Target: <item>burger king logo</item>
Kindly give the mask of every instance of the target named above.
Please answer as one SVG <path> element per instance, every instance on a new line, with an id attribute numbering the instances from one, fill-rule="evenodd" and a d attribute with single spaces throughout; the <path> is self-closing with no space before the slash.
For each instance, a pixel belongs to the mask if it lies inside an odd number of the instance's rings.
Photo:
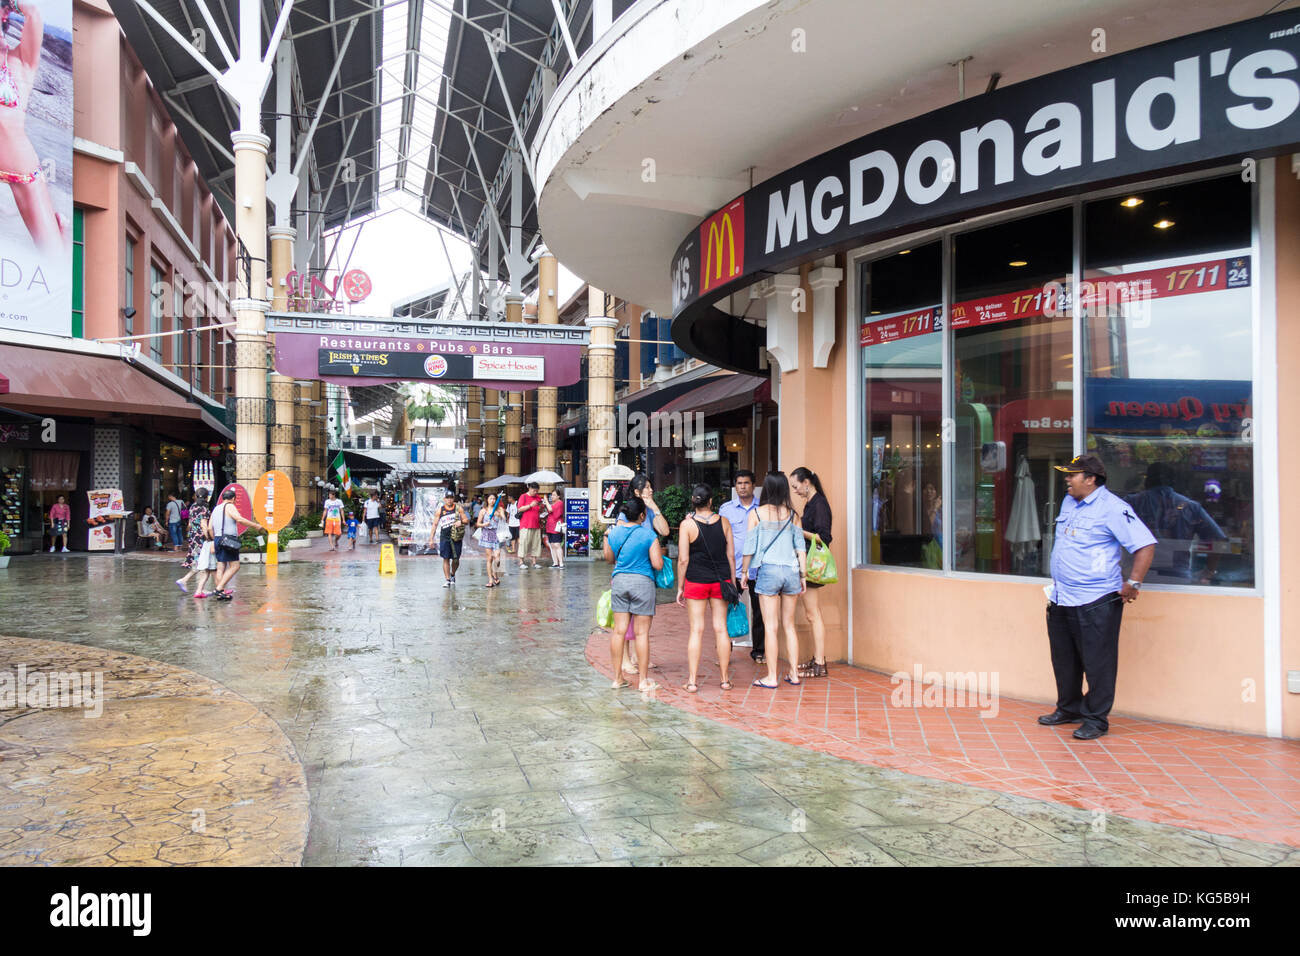
<path id="1" fill-rule="evenodd" d="M 448 364 L 446 360 L 443 356 L 434 354 L 428 357 L 425 361 L 423 366 L 427 375 L 433 378 L 439 378 L 445 375 L 448 369 Z"/>

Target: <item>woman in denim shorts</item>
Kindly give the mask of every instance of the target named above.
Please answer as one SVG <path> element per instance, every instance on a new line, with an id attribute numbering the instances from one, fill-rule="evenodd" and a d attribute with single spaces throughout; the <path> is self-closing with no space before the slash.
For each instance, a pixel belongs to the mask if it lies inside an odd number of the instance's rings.
<path id="1" fill-rule="evenodd" d="M 614 625 L 611 635 L 611 658 L 614 676 L 613 689 L 629 686 L 622 676 L 624 637 L 631 619 L 636 643 L 640 691 L 653 690 L 657 685 L 648 679 L 650 625 L 654 614 L 656 593 L 655 572 L 662 569 L 664 560 L 658 537 L 653 528 L 645 522 L 646 510 L 644 502 L 639 498 L 632 498 L 627 504 L 617 523 L 604 537 L 603 554 L 606 561 L 614 564 L 611 584 Z"/>
<path id="2" fill-rule="evenodd" d="M 763 484 L 761 504 L 750 516 L 744 545 L 741 587 L 747 587 L 751 565 L 757 572 L 752 586 L 759 596 L 764 622 L 779 622 L 785 637 L 790 673 L 784 680 L 791 685 L 799 685 L 798 665 L 798 641 L 794 619 L 797 600 L 806 588 L 806 546 L 797 515 L 792 508 L 789 484 L 785 473 L 777 471 L 768 473 Z M 775 689 L 779 686 L 777 678 L 778 651 L 776 647 L 767 656 L 767 676 L 752 683 L 757 687 Z"/>

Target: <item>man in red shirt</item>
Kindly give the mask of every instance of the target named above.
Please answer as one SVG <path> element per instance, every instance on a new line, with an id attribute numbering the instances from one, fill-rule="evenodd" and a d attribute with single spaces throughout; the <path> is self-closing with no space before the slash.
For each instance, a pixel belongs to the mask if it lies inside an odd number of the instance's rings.
<path id="1" fill-rule="evenodd" d="M 544 499 L 539 493 L 539 485 L 535 482 L 530 482 L 526 493 L 520 496 L 518 503 L 518 512 L 520 523 L 519 558 L 521 571 L 527 567 L 524 562 L 525 557 L 530 559 L 532 568 L 538 567 L 537 561 L 541 553 L 541 533 Z"/>

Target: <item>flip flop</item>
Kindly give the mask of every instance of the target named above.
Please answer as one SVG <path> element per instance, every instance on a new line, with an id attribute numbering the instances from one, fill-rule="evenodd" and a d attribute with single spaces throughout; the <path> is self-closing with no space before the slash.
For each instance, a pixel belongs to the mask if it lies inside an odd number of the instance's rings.
<path id="1" fill-rule="evenodd" d="M 685 690 L 689 693 L 697 693 L 699 688 L 697 683 L 688 683 L 683 685 Z"/>
<path id="2" fill-rule="evenodd" d="M 623 689 L 631 686 L 629 682 L 625 681 L 620 681 L 617 685 L 613 685 L 610 689 Z"/>
<path id="3" fill-rule="evenodd" d="M 760 680 L 753 681 L 751 686 L 771 690 L 779 689 L 779 685 L 769 685 Z"/>
<path id="4" fill-rule="evenodd" d="M 720 689 L 727 691 L 733 689 L 733 685 L 731 681 L 725 680 L 720 683 Z"/>
<path id="5" fill-rule="evenodd" d="M 793 686 L 801 686 L 802 681 L 797 681 L 791 680 L 788 676 L 783 678 L 784 682 Z"/>

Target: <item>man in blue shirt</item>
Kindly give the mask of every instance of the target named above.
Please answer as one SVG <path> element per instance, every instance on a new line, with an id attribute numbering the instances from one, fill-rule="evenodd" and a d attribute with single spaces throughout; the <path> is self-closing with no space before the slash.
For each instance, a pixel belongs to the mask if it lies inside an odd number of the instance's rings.
<path id="1" fill-rule="evenodd" d="M 1056 520 L 1054 545 L 1051 556 L 1052 595 L 1047 614 L 1048 634 L 1058 696 L 1055 712 L 1038 717 L 1039 724 L 1081 723 L 1072 736 L 1082 740 L 1096 739 L 1108 732 L 1108 714 L 1113 704 L 1118 660 L 1118 641 L 1123 605 L 1135 601 L 1154 555 L 1155 539 L 1127 502 L 1105 489 L 1106 469 L 1096 456 L 1083 455 L 1056 469 L 1066 474 L 1067 495 Z M 1134 555 L 1132 573 L 1126 582 L 1121 572 L 1121 546 Z M 1085 676 L 1089 685 L 1086 696 L 1082 691 Z"/>
<path id="2" fill-rule="evenodd" d="M 723 504 L 719 509 L 720 516 L 729 521 L 732 529 L 732 538 L 735 549 L 735 565 L 738 575 L 743 563 L 743 551 L 750 514 L 759 506 L 759 499 L 754 493 L 754 474 L 751 470 L 743 469 L 736 473 L 734 484 L 737 497 Z M 748 592 L 751 610 L 751 632 L 752 648 L 749 656 L 757 663 L 765 663 L 765 635 L 759 597 L 752 586 L 747 589 L 740 589 L 741 582 L 738 577 L 734 583 L 742 593 Z M 749 573 L 749 581 L 754 581 L 757 571 L 756 567 Z M 747 642 L 734 642 L 739 646 L 744 646 Z"/>

